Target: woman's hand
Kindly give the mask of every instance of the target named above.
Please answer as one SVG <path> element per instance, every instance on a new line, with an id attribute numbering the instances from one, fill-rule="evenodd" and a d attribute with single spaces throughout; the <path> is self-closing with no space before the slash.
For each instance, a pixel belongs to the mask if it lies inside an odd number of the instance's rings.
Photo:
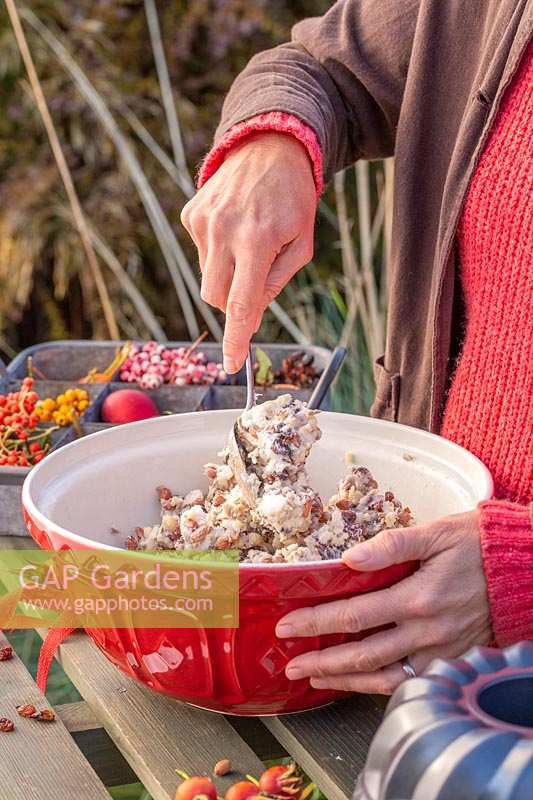
<path id="1" fill-rule="evenodd" d="M 296 610 L 279 621 L 276 632 L 279 637 L 311 636 L 340 632 L 355 633 L 395 622 L 396 627 L 371 634 L 363 640 L 303 654 L 287 664 L 286 673 L 291 680 L 310 676 L 312 686 L 317 688 L 389 694 L 405 679 L 399 660 L 407 656 L 418 675 L 436 657 L 457 657 L 474 645 L 486 644 L 492 639 L 486 585 L 482 564 L 479 529 L 479 511 L 474 510 L 415 527 L 385 530 L 369 541 L 356 545 L 344 554 L 345 564 L 362 571 L 371 571 L 413 560 L 420 560 L 420 567 L 417 572 L 388 589 L 314 607 Z"/>
<path id="2" fill-rule="evenodd" d="M 311 161 L 304 146 L 295 138 L 287 134 L 265 132 L 252 135 L 230 152 L 221 166 L 183 210 L 181 219 L 198 248 L 202 279 L 201 296 L 208 303 L 226 312 L 224 343 L 224 368 L 231 373 L 238 371 L 244 362 L 252 335 L 259 327 L 264 310 L 297 271 L 312 259 L 316 196 Z"/>

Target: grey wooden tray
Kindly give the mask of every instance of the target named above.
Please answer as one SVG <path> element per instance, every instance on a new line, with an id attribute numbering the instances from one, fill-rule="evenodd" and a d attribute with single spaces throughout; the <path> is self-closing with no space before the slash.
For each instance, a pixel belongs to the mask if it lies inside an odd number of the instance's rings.
<path id="1" fill-rule="evenodd" d="M 78 380 L 92 369 L 104 370 L 112 360 L 118 346 L 125 342 L 107 341 L 66 340 L 37 344 L 19 353 L 0 374 L 0 393 L 16 391 L 20 386 L 22 379 L 28 375 L 28 358 L 31 357 L 35 375 L 46 375 L 46 380 L 35 379 L 35 389 L 41 397 L 57 396 L 68 388 L 84 387 L 90 395 L 91 403 L 79 421 L 85 435 L 110 426 L 101 420 L 101 407 L 106 396 L 111 392 L 126 388 L 137 389 L 145 392 L 153 398 L 161 413 L 176 413 L 244 407 L 246 391 L 244 369 L 225 384 L 209 386 L 174 386 L 166 384 L 155 390 L 142 389 L 135 384 L 120 382 L 116 372 L 111 383 L 103 384 L 80 384 Z M 25 535 L 25 526 L 22 518 L 20 497 L 22 484 L 30 468 L 0 467 L 0 535 Z M 318 372 L 322 371 L 330 360 L 331 352 L 325 348 L 292 344 L 258 344 L 272 360 L 274 370 L 279 370 L 284 358 L 291 353 L 301 351 L 312 355 Z M 288 391 L 303 400 L 308 400 L 312 389 L 292 390 L 274 385 L 260 392 L 259 402 L 278 396 Z M 69 426 L 51 434 L 52 451 L 76 438 L 76 432 Z M 211 360 L 222 361 L 222 348 L 219 343 L 201 343 L 199 348 Z M 167 347 L 190 346 L 190 342 L 168 342 Z M 328 395 L 321 407 L 327 410 L 330 406 Z"/>

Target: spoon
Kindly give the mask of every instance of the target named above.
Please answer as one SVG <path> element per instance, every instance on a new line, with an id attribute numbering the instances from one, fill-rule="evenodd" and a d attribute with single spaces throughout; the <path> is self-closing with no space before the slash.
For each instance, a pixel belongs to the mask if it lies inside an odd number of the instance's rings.
<path id="1" fill-rule="evenodd" d="M 252 508 L 256 505 L 257 498 L 256 494 L 250 483 L 248 472 L 246 466 L 246 452 L 240 438 L 239 422 L 240 416 L 234 424 L 230 432 L 228 440 L 228 463 L 234 475 L 236 482 L 240 489 L 247 504 Z M 247 393 L 246 404 L 244 411 L 250 410 L 256 403 L 256 397 L 253 364 L 251 348 L 250 346 L 245 364 Z"/>
<path id="2" fill-rule="evenodd" d="M 247 454 L 240 437 L 240 416 L 232 427 L 228 440 L 228 461 L 234 475 L 236 482 L 240 489 L 247 504 L 253 508 L 257 501 L 257 494 L 251 483 L 246 464 Z M 322 403 L 345 358 L 347 351 L 346 347 L 336 347 L 329 362 L 312 393 L 307 405 L 309 409 L 318 409 Z M 246 361 L 246 374 L 247 396 L 245 411 L 250 410 L 256 403 L 256 397 L 252 356 L 250 347 Z"/>

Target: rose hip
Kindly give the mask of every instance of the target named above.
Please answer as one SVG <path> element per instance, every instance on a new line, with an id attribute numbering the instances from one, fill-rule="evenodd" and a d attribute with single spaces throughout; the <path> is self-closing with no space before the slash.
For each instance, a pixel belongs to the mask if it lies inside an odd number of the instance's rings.
<path id="1" fill-rule="evenodd" d="M 13 658 L 13 648 L 9 645 L 0 646 L 0 661 L 5 661 L 9 660 Z"/>
<path id="2" fill-rule="evenodd" d="M 281 798 L 291 798 L 293 800 L 300 795 L 303 784 L 303 777 L 295 762 L 288 765 L 276 765 L 266 770 L 261 776 L 259 780 L 259 787 L 261 792 Z"/>
<path id="3" fill-rule="evenodd" d="M 198 798 L 209 800 L 217 800 L 217 793 L 216 788 L 212 781 L 207 777 L 201 776 L 193 776 L 183 781 L 178 787 L 175 796 L 176 800 L 194 800 Z"/>
<path id="4" fill-rule="evenodd" d="M 248 800 L 248 798 L 257 797 L 259 794 L 260 790 L 257 785 L 249 781 L 240 781 L 231 786 L 226 792 L 224 796 L 224 800 Z"/>

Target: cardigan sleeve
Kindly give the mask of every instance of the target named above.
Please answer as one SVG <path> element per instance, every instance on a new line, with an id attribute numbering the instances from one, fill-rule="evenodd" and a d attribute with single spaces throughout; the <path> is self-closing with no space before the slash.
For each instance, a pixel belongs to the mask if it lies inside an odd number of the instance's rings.
<path id="1" fill-rule="evenodd" d="M 533 639 L 533 524 L 532 519 L 533 505 L 525 506 L 501 500 L 490 500 L 480 503 L 481 515 L 480 519 L 482 555 L 488 590 L 493 629 L 497 645 L 504 646 L 523 640 Z"/>
<path id="2" fill-rule="evenodd" d="M 304 145 L 311 161 L 317 194 L 317 198 L 321 194 L 323 186 L 322 171 L 323 173 L 322 152 L 317 137 L 312 129 L 296 117 L 283 112 L 271 112 L 258 115 L 235 125 L 216 143 L 204 160 L 200 168 L 198 176 L 198 185 L 200 189 L 217 170 L 223 162 L 227 154 L 237 145 L 256 132 L 277 132 L 287 134 L 295 137 Z"/>
<path id="3" fill-rule="evenodd" d="M 298 118 L 316 133 L 323 156 L 325 180 L 329 179 L 335 172 L 360 158 L 375 159 L 392 155 L 420 9 L 423 4 L 420 0 L 337 0 L 323 16 L 305 19 L 295 25 L 289 42 L 255 55 L 234 82 L 225 100 L 220 123 L 215 136 L 215 144 L 219 143 L 234 126 L 253 117 L 274 111 L 284 112 Z"/>

